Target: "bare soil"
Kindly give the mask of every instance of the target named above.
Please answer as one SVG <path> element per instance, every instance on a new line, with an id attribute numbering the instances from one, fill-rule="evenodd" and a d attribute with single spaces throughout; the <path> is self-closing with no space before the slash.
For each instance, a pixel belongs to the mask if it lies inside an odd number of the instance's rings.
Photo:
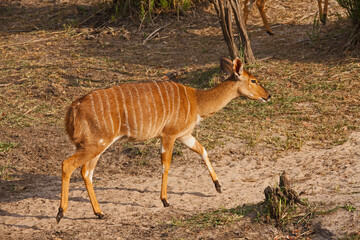
<path id="1" fill-rule="evenodd" d="M 161 168 L 158 153 L 159 142 L 154 140 L 143 143 L 116 143 L 101 156 L 94 175 L 94 187 L 105 218 L 100 220 L 94 215 L 79 170 L 73 173 L 70 187 L 69 210 L 58 225 L 55 219 L 60 201 L 61 179 L 61 162 L 74 153 L 74 148 L 66 137 L 62 123 L 65 110 L 71 101 L 93 89 L 111 86 L 121 82 L 152 80 L 174 71 L 186 73 L 176 81 L 205 88 L 210 85 L 185 78 L 196 72 L 217 67 L 219 56 L 228 55 L 214 11 L 209 4 L 195 9 L 179 19 L 171 14 L 159 17 L 139 30 L 139 22 L 128 19 L 115 22 L 107 22 L 106 27 L 92 28 L 104 22 L 104 14 L 86 14 L 81 11 L 95 11 L 96 7 L 88 1 L 47 1 L 17 0 L 0 3 L 0 14 L 1 51 L 4 57 L 1 69 L 4 77 L 0 77 L 0 143 L 16 143 L 13 147 L 0 153 L 0 239 L 245 239 L 351 239 L 360 239 L 360 133 L 356 127 L 344 127 L 340 144 L 322 144 L 320 140 L 307 141 L 297 148 L 279 149 L 268 142 L 252 144 L 236 135 L 216 141 L 216 135 L 226 135 L 226 130 L 216 127 L 217 123 L 204 121 L 200 128 L 207 134 L 196 132 L 200 142 L 204 142 L 223 189 L 221 194 L 217 193 L 201 157 L 179 145 L 176 146 L 168 182 L 169 208 L 164 208 L 160 200 Z M 288 84 L 281 76 L 287 68 L 311 69 L 320 74 L 327 71 L 326 64 L 335 66 L 350 62 L 358 64 L 358 58 L 340 47 L 347 41 L 338 31 L 339 21 L 335 13 L 344 14 L 335 1 L 330 1 L 328 26 L 320 28 L 319 39 L 311 39 L 312 23 L 317 6 L 314 1 L 272 1 L 268 3 L 268 16 L 271 21 L 275 35 L 271 37 L 266 35 L 256 10 L 249 19 L 249 30 L 254 51 L 260 66 L 256 73 L 271 88 L 271 79 Z M 276 184 L 279 176 L 285 170 L 292 181 L 294 189 L 320 211 L 327 212 L 313 217 L 305 232 L 297 233 L 297 229 L 287 230 L 256 220 L 256 216 L 245 216 L 230 223 L 210 226 L 178 226 L 176 222 L 204 213 L 245 205 L 255 205 L 264 200 L 263 190 L 268 186 Z M 142 45 L 143 41 L 151 32 L 171 21 L 171 25 L 163 30 L 153 39 Z M 355 110 L 359 110 L 359 94 L 350 101 Z M 77 19 L 78 27 L 72 27 L 70 19 Z M 268 116 L 253 123 L 271 121 Z M 354 117 L 348 121 L 358 125 L 359 119 Z M 308 108 L 312 107 L 299 102 L 299 107 Z M 360 68 L 355 68 L 353 73 L 358 74 Z M 294 78 L 296 85 L 301 80 Z M 272 94 L 276 99 L 276 88 Z"/>

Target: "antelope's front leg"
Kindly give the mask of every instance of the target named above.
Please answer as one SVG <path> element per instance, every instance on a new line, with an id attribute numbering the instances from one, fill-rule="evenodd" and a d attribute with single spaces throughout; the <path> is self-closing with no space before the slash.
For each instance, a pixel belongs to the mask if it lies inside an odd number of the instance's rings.
<path id="1" fill-rule="evenodd" d="M 170 205 L 167 199 L 167 184 L 168 174 L 170 166 L 173 148 L 174 142 L 175 142 L 175 138 L 171 137 L 162 137 L 161 140 L 161 160 L 163 168 L 162 177 L 161 193 L 160 198 L 163 203 L 164 207 L 169 207 Z"/>
<path id="2" fill-rule="evenodd" d="M 216 188 L 217 192 L 221 193 L 221 185 L 220 185 L 216 174 L 209 160 L 207 152 L 203 146 L 190 134 L 189 134 L 179 138 L 180 143 L 181 142 L 193 151 L 197 153 L 202 157 L 205 162 L 212 179 Z"/>

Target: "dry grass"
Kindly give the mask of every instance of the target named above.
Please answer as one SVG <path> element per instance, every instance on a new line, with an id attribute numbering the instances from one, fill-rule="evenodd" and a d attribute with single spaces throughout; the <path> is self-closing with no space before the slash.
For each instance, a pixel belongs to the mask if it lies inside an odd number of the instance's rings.
<path id="1" fill-rule="evenodd" d="M 217 20 L 211 9 L 203 6 L 177 21 L 176 16 L 159 16 L 153 25 L 144 26 L 139 32 L 139 24 L 125 19 L 113 19 L 92 0 L 65 1 L 61 4 L 55 4 L 44 1 L 19 0 L 0 3 L 0 21 L 6 23 L 0 26 L 0 131 L 10 128 L 18 132 L 28 133 L 23 129 L 35 128 L 39 126 L 52 127 L 63 133 L 63 119 L 67 107 L 74 99 L 95 89 L 108 87 L 123 83 L 158 79 L 168 72 L 185 71 L 176 81 L 196 88 L 210 88 L 224 77 L 220 72 L 217 58 L 228 54 Z M 347 42 L 343 37 L 346 30 L 341 18 L 333 14 L 338 10 L 331 0 L 329 26 L 314 30 L 312 23 L 316 5 L 309 1 L 274 1 L 268 6 L 269 18 L 274 26 L 275 37 L 269 38 L 264 32 L 256 12 L 250 19 L 249 26 L 255 55 L 259 60 L 249 69 L 272 94 L 272 100 L 265 104 L 240 98 L 233 101 L 217 114 L 205 120 L 196 129 L 194 134 L 207 149 L 221 147 L 231 140 L 245 142 L 247 151 L 256 151 L 260 148 L 266 148 L 277 154 L 302 148 L 306 144 L 327 147 L 344 143 L 350 134 L 360 128 L 360 60 L 354 53 L 342 51 L 341 45 Z M 237 209 L 219 211 L 194 217 L 184 224 L 225 225 L 234 222 L 246 215 L 248 207 L 244 206 Z M 147 165 L 149 159 L 157 154 L 158 140 L 151 140 L 141 144 L 123 143 L 123 153 L 136 160 L 139 166 Z M 0 162 L 0 179 L 8 179 L 12 162 Z M 157 37 L 142 45 L 143 40 L 156 29 L 171 21 L 175 21 L 159 33 Z M 0 154 L 17 144 L 0 142 Z M 182 157 L 181 147 L 176 144 L 175 155 Z M 175 219 L 173 225 L 184 223 Z M 310 10 L 305 6 L 313 6 Z"/>

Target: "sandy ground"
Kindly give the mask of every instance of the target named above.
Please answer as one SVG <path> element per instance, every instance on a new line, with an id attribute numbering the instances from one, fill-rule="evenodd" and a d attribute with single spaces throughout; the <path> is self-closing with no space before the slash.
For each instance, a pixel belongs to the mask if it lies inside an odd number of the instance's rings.
<path id="1" fill-rule="evenodd" d="M 320 209 L 328 209 L 347 206 L 357 208 L 354 212 L 341 208 L 331 213 L 315 217 L 312 225 L 317 229 L 310 239 L 336 239 L 350 233 L 360 232 L 360 132 L 354 132 L 344 144 L 326 149 L 320 149 L 308 144 L 302 147 L 300 151 L 290 151 L 283 153 L 275 153 L 266 147 L 256 146 L 255 150 L 247 151 L 247 146 L 237 140 L 224 142 L 224 146 L 208 149 L 209 156 L 219 178 L 223 190 L 222 194 L 217 193 L 205 166 L 200 157 L 184 148 L 182 157 L 175 157 L 171 166 L 168 184 L 168 194 L 171 207 L 164 208 L 160 200 L 161 171 L 160 158 L 155 154 L 152 160 L 143 164 L 122 149 L 120 144 L 116 143 L 102 155 L 94 173 L 94 185 L 97 198 L 105 215 L 105 219 L 99 220 L 93 213 L 82 178 L 77 170 L 71 178 L 69 208 L 61 222 L 57 224 L 55 219 L 60 202 L 61 180 L 61 161 L 75 152 L 65 135 L 62 125 L 56 127 L 44 124 L 44 126 L 26 127 L 19 129 L 13 129 L 3 126 L 0 132 L 0 142 L 15 142 L 17 146 L 7 152 L 0 152 L 1 167 L 10 163 L 8 180 L 0 180 L 0 239 L 183 239 L 276 239 L 286 239 L 280 230 L 269 224 L 254 223 L 252 218 L 247 217 L 230 226 L 220 226 L 210 229 L 172 228 L 170 224 L 174 220 L 221 208 L 230 208 L 245 204 L 255 204 L 264 200 L 263 190 L 268 186 L 276 184 L 281 173 L 285 170 L 293 183 L 294 189 Z M 276 33 L 271 39 L 264 32 L 260 18 L 249 20 L 258 23 L 249 27 L 253 35 L 253 48 L 259 59 L 276 58 L 299 64 L 308 61 L 317 63 L 330 58 L 329 54 L 334 50 L 331 42 L 318 54 L 313 50 L 309 54 L 309 48 L 298 49 L 299 43 L 308 39 L 306 32 L 312 29 L 313 14 L 318 6 L 304 1 L 297 1 L 296 9 L 306 9 L 298 12 L 284 10 L 290 9 L 291 1 L 274 1 L 269 7 L 268 16 Z M 163 64 L 176 70 L 199 61 L 212 64 L 225 47 L 219 34 L 219 26 L 214 17 L 201 13 L 196 19 L 164 34 L 169 45 L 165 52 L 171 57 Z M 145 64 L 138 69 L 143 72 L 148 63 L 161 62 L 150 50 L 159 52 L 162 46 L 160 40 L 147 47 L 124 51 L 134 52 L 125 63 L 140 63 L 139 58 L 146 58 Z M 197 26 L 208 25 L 206 36 L 199 39 Z M 91 50 L 97 40 L 92 41 L 83 40 L 86 51 Z M 112 74 L 111 71 L 93 71 L 94 77 L 105 74 Z M 329 11 L 335 16 L 335 1 L 331 1 Z M 202 50 L 202 56 L 197 56 L 191 52 L 198 48 Z M 131 41 L 121 40 L 125 48 Z M 13 36 L 25 38 L 25 33 Z M 217 36 L 213 36 L 214 29 L 218 29 Z M 44 94 L 45 90 L 41 88 L 38 93 Z M 150 51 L 148 55 L 141 55 L 146 51 Z M 267 73 L 271 77 L 272 67 Z M 307 25 L 297 24 L 306 21 Z M 123 53 L 118 50 L 112 54 Z M 50 58 L 58 58 L 50 54 Z M 135 41 L 140 42 L 140 36 Z M 90 51 L 89 55 L 97 53 Z M 150 151 L 157 152 L 158 148 Z"/>
<path id="2" fill-rule="evenodd" d="M 205 166 L 197 155 L 187 150 L 184 151 L 184 161 L 173 164 L 169 176 L 169 200 L 172 206 L 165 209 L 159 199 L 160 185 L 160 175 L 155 174 L 125 175 L 118 173 L 107 175 L 101 173 L 104 166 L 97 167 L 94 180 L 97 196 L 106 218 L 102 220 L 97 219 L 93 214 L 86 190 L 81 179 L 75 176 L 72 180 L 70 194 L 70 205 L 65 217 L 58 225 L 55 220 L 60 197 L 60 177 L 39 175 L 35 182 L 36 186 L 29 191 L 24 191 L 10 198 L 1 197 L 0 220 L 0 239 L 23 239 L 32 236 L 37 238 L 90 239 L 116 239 L 144 237 L 155 238 L 164 238 L 155 231 L 163 223 L 169 223 L 173 217 L 203 212 L 224 207 L 229 208 L 244 204 L 257 203 L 263 200 L 263 191 L 266 186 L 275 184 L 280 173 L 285 170 L 293 182 L 296 191 L 303 192 L 302 198 L 307 198 L 312 202 L 332 206 L 344 206 L 348 204 L 359 210 L 352 212 L 340 209 L 332 213 L 315 219 L 322 230 L 313 239 L 329 239 L 344 235 L 346 230 L 360 231 L 360 178 L 358 174 L 360 167 L 360 132 L 352 134 L 346 143 L 329 149 L 317 149 L 306 145 L 301 151 L 289 153 L 285 156 L 278 158 L 269 156 L 265 153 L 243 157 L 239 144 L 232 143 L 220 148 L 209 151 L 211 157 L 223 188 L 222 195 L 216 192 Z M 270 227 L 272 232 L 265 236 L 272 238 L 276 236 L 277 230 Z M 257 239 L 258 236 L 249 235 L 247 239 Z M 199 233 L 199 237 L 206 237 L 206 233 Z"/>

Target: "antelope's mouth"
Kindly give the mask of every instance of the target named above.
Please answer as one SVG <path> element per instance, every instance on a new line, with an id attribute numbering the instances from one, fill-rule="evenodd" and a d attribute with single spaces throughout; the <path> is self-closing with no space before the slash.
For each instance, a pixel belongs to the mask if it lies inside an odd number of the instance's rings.
<path id="1" fill-rule="evenodd" d="M 259 98 L 258 100 L 262 102 L 266 102 L 270 101 L 271 97 L 271 95 L 270 95 L 266 98 L 262 98 L 264 97 Z"/>

